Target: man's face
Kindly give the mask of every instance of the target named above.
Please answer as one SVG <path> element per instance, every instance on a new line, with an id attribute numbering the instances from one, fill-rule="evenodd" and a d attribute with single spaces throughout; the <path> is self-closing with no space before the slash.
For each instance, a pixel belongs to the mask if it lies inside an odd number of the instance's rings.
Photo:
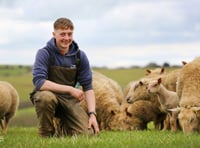
<path id="1" fill-rule="evenodd" d="M 68 28 L 69 29 L 60 29 L 54 30 L 53 35 L 56 40 L 56 44 L 58 48 L 62 51 L 64 51 L 68 50 L 69 47 L 73 40 L 73 30 L 72 30 Z"/>

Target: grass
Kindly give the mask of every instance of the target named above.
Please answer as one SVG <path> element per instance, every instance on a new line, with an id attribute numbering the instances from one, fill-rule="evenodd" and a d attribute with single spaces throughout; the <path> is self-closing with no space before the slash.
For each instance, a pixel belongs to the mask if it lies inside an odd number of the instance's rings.
<path id="1" fill-rule="evenodd" d="M 88 148 L 92 147 L 99 148 L 105 147 L 105 148 L 109 147 L 120 148 L 124 147 L 125 148 L 137 147 L 148 148 L 152 147 L 157 148 L 169 148 L 167 147 L 176 148 L 180 147 L 183 148 L 190 148 L 188 147 L 194 148 L 199 147 L 200 143 L 200 135 L 196 134 L 189 135 L 185 135 L 181 132 L 173 133 L 169 131 L 164 131 L 166 132 L 160 131 L 151 130 L 143 131 L 102 131 L 99 135 L 91 137 L 83 136 L 64 137 L 60 138 L 52 137 L 54 138 L 40 138 L 37 134 L 37 128 L 24 128 L 14 127 L 9 129 L 7 135 L 3 136 L 4 135 L 0 136 L 0 147 L 3 148 L 11 147 L 20 148 L 47 148 L 45 147 L 52 148 L 62 148 L 66 147 L 75 148 L 82 148 L 86 147 Z"/>

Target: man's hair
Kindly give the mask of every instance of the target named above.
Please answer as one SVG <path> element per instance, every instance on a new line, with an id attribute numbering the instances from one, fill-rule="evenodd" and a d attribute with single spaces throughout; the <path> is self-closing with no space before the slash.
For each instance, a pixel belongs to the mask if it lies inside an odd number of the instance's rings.
<path id="1" fill-rule="evenodd" d="M 74 26 L 71 20 L 67 18 L 58 18 L 54 23 L 54 30 L 61 29 L 68 29 L 68 28 L 72 30 L 74 29 Z"/>

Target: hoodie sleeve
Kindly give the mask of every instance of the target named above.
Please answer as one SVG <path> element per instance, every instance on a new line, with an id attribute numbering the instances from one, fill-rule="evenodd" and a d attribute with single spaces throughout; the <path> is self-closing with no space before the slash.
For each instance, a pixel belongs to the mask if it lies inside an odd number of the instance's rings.
<path id="1" fill-rule="evenodd" d="M 86 54 L 83 51 L 79 50 L 81 51 L 80 54 L 80 66 L 78 71 L 78 75 L 77 79 L 80 84 L 83 88 L 84 92 L 85 91 L 93 89 L 92 86 L 92 73 L 88 58 L 87 58 Z"/>
<path id="2" fill-rule="evenodd" d="M 44 49 L 40 49 L 40 51 L 39 49 L 36 55 L 35 60 L 35 61 L 32 72 L 33 78 L 33 83 L 35 87 L 36 90 L 39 90 L 45 81 L 47 78 L 48 80 L 48 71 L 49 55 L 48 51 Z"/>

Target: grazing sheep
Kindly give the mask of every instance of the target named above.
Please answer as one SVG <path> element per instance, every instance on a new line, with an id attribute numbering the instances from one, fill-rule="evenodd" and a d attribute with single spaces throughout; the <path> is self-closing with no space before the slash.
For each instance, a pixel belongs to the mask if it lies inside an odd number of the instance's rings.
<path id="1" fill-rule="evenodd" d="M 183 132 L 187 134 L 187 133 L 200 132 L 200 107 L 192 107 L 184 108 L 186 107 L 181 107 L 180 109 L 180 113 L 178 115 L 179 122 L 181 127 L 183 131 Z"/>
<path id="2" fill-rule="evenodd" d="M 132 125 L 131 129 L 134 130 L 143 130 L 147 129 L 147 124 L 151 121 L 155 122 L 154 123 L 155 129 L 159 129 L 160 122 L 164 120 L 165 116 L 165 113 L 160 112 L 159 106 L 158 106 L 150 101 L 144 100 L 139 100 L 135 102 L 134 103 L 129 105 L 126 109 L 127 116 L 130 118 L 127 118 L 127 122 Z"/>
<path id="3" fill-rule="evenodd" d="M 17 92 L 15 88 L 9 83 L 4 81 L 0 81 L 0 124 L 2 129 L 2 133 L 5 134 L 6 134 L 8 126 L 9 123 L 11 118 L 14 116 L 17 109 L 19 105 L 19 97 Z"/>
<path id="4" fill-rule="evenodd" d="M 178 113 L 176 112 L 171 112 L 167 110 L 170 109 L 177 107 L 179 104 L 179 99 L 176 92 L 166 89 L 164 85 L 162 84 L 161 83 L 162 79 L 160 78 L 157 79 L 159 80 L 153 80 L 149 82 L 147 89 L 150 94 L 157 94 L 159 96 L 159 100 L 162 105 L 167 113 L 167 118 L 165 123 L 164 126 L 163 130 L 165 130 L 169 128 L 173 131 L 176 131 L 178 128 L 177 121 Z M 167 121 L 169 121 L 169 125 L 168 126 Z"/>
<path id="5" fill-rule="evenodd" d="M 178 116 L 180 124 L 182 128 L 184 133 L 186 133 L 199 132 L 200 130 L 200 57 L 196 58 L 193 61 L 189 62 L 183 66 L 178 79 L 177 84 L 177 94 L 180 99 L 180 104 L 179 102 L 180 108 L 176 109 L 181 111 L 180 112 Z"/>
<path id="6" fill-rule="evenodd" d="M 128 125 L 126 124 L 125 123 L 125 112 L 123 113 L 121 108 L 120 101 L 118 101 L 123 99 L 123 94 L 122 90 L 120 86 L 116 86 L 119 84 L 102 74 L 97 72 L 93 72 L 93 87 L 95 95 L 96 100 L 96 104 L 97 120 L 98 121 L 100 130 L 121 130 L 128 129 Z M 82 101 L 81 104 L 81 105 L 87 112 L 87 109 L 85 101 Z"/>

